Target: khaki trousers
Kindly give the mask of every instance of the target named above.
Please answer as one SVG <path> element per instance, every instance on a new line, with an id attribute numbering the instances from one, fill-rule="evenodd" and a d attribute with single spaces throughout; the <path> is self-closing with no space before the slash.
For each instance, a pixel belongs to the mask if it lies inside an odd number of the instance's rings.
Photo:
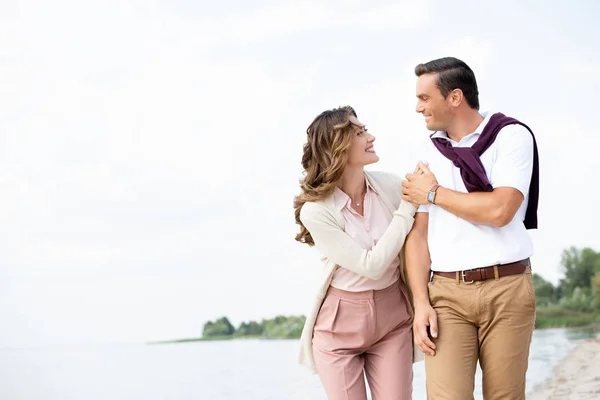
<path id="1" fill-rule="evenodd" d="M 525 400 L 526 376 L 530 344 L 535 322 L 535 296 L 531 272 L 529 267 L 525 273 L 465 284 L 459 278 L 453 279 L 434 275 L 429 285 L 430 302 L 437 313 L 438 323 L 438 338 L 433 340 L 437 347 L 435 356 L 425 355 L 426 384 L 428 400 L 473 400 L 474 382 L 477 361 L 479 361 L 483 374 L 483 395 L 485 400 Z"/>
<path id="2" fill-rule="evenodd" d="M 329 400 L 366 400 L 367 396 L 365 381 L 365 373 L 369 385 L 373 400 L 410 400 L 412 396 L 413 361 L 412 314 L 408 301 L 406 287 L 397 281 L 389 287 L 381 290 L 358 292 L 349 292 L 330 287 L 317 318 L 314 329 L 313 344 L 313 352 L 318 373 Z"/>

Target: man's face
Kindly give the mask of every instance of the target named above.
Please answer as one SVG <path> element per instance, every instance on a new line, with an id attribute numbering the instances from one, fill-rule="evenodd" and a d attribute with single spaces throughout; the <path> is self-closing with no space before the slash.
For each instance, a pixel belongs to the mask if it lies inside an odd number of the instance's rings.
<path id="1" fill-rule="evenodd" d="M 442 94 L 437 85 L 438 74 L 424 74 L 417 78 L 416 91 L 417 101 L 416 112 L 421 113 L 425 118 L 426 126 L 429 131 L 446 131 L 452 119 L 451 109 L 447 100 Z"/>

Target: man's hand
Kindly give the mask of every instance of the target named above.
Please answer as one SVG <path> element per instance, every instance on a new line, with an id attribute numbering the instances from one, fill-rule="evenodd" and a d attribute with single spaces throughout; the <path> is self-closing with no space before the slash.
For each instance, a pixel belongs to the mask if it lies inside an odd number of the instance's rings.
<path id="1" fill-rule="evenodd" d="M 417 175 L 418 174 L 420 175 L 424 173 L 424 172 L 420 167 L 421 162 L 419 162 L 416 166 L 413 172 L 413 175 Z M 428 166 L 428 163 L 423 163 L 427 166 Z"/>
<path id="2" fill-rule="evenodd" d="M 419 162 L 414 173 L 405 175 L 407 180 L 402 182 L 402 196 L 403 200 L 408 201 L 416 205 L 428 204 L 427 197 L 429 191 L 437 182 L 435 175 L 431 172 L 426 164 Z"/>
<path id="3" fill-rule="evenodd" d="M 423 353 L 434 356 L 436 347 L 428 335 L 428 327 L 432 337 L 437 338 L 438 334 L 437 315 L 432 306 L 428 303 L 416 304 L 413 326 L 414 343 Z"/>

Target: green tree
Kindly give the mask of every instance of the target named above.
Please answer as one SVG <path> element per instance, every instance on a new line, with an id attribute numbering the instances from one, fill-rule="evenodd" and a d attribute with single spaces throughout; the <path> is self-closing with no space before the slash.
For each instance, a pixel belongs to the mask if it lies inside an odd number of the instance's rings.
<path id="1" fill-rule="evenodd" d="M 237 335 L 242 336 L 257 336 L 262 335 L 263 331 L 263 327 L 258 323 L 255 321 L 251 321 L 247 323 L 246 322 L 242 322 L 236 332 Z"/>
<path id="2" fill-rule="evenodd" d="M 536 304 L 539 306 L 547 306 L 554 303 L 558 302 L 558 292 L 552 283 L 544 279 L 543 277 L 536 273 L 533 273 L 533 280 L 536 296 Z"/>
<path id="3" fill-rule="evenodd" d="M 304 316 L 291 316 L 287 317 L 283 316 L 278 316 L 272 319 L 263 320 L 261 323 L 264 329 L 264 336 L 271 338 L 296 338 L 300 337 L 306 317 Z"/>
<path id="4" fill-rule="evenodd" d="M 600 270 L 600 254 L 589 248 L 578 249 L 573 247 L 563 251 L 561 264 L 566 278 L 561 279 L 560 286 L 562 291 L 562 295 L 566 297 L 571 297 L 577 287 L 583 290 L 590 290 L 592 277 Z"/>
<path id="5" fill-rule="evenodd" d="M 581 312 L 587 312 L 592 311 L 593 307 L 592 298 L 590 294 L 590 289 L 584 288 L 576 287 L 570 296 L 562 298 L 559 303 L 560 306 L 569 310 Z"/>
<path id="6" fill-rule="evenodd" d="M 593 305 L 596 310 L 600 310 L 600 271 L 597 271 L 592 280 L 592 287 Z"/>
<path id="7" fill-rule="evenodd" d="M 204 325 L 203 330 L 203 337 L 229 336 L 234 334 L 235 330 L 234 326 L 230 322 L 227 317 L 222 317 L 213 322 L 209 321 Z"/>

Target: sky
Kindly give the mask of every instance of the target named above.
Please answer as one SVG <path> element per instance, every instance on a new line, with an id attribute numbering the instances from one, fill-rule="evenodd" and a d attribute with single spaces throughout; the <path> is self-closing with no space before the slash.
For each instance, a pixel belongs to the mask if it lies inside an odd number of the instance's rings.
<path id="1" fill-rule="evenodd" d="M 84 343 L 135 342 L 200 336 L 205 321 L 227 315 L 233 323 L 308 312 L 320 263 L 317 251 L 294 241 L 296 231 L 292 204 L 302 172 L 300 163 L 306 128 L 321 110 L 351 104 L 375 136 L 380 162 L 367 168 L 406 174 L 421 158 L 429 133 L 416 109 L 414 65 L 444 56 L 456 56 L 471 65 L 478 80 L 482 110 L 501 111 L 530 125 L 536 136 L 540 157 L 539 229 L 530 233 L 534 241 L 533 270 L 555 284 L 561 278 L 560 261 L 562 251 L 570 246 L 600 248 L 600 196 L 595 177 L 600 165 L 596 109 L 600 83 L 600 30 L 597 26 L 600 5 L 592 0 L 546 2 L 541 0 L 491 2 L 430 0 L 412 1 L 355 0 L 339 1 L 185 1 L 181 0 L 25 1 L 0 0 L 0 297 L 0 346 L 36 346 Z"/>

